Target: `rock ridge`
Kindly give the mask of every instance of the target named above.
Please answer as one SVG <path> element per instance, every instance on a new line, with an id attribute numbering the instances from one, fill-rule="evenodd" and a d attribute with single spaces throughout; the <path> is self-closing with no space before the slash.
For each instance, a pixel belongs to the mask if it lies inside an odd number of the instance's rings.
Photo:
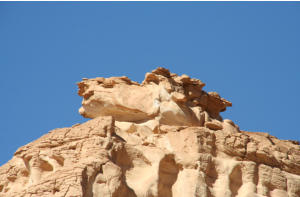
<path id="1" fill-rule="evenodd" d="M 75 125 L 71 127 L 54 129 L 37 140 L 19 148 L 9 162 L 0 167 L 0 197 L 9 196 L 16 197 L 52 196 L 115 197 L 300 197 L 300 147 L 298 142 L 286 140 L 280 140 L 266 133 L 242 131 L 233 121 L 221 118 L 220 113 L 233 104 L 214 93 L 206 92 L 202 90 L 205 84 L 197 79 L 193 79 L 185 75 L 179 76 L 164 68 L 158 68 L 145 75 L 145 80 L 140 84 L 132 81 L 126 77 L 120 77 L 85 79 L 78 83 L 78 94 L 83 97 L 82 106 L 79 111 L 83 116 L 91 119 L 84 123 Z"/>

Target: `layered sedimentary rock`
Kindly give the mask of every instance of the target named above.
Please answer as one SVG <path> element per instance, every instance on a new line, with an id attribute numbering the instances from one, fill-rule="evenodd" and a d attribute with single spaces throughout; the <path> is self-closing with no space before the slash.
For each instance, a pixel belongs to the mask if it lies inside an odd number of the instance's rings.
<path id="1" fill-rule="evenodd" d="M 85 79 L 79 83 L 79 95 L 83 97 L 82 106 L 79 111 L 83 116 L 93 119 L 81 124 L 76 124 L 69 128 L 54 129 L 37 140 L 18 149 L 11 160 L 0 168 L 0 196 L 59 196 L 110 197 L 260 197 L 300 197 L 300 145 L 294 141 L 280 140 L 266 133 L 240 131 L 239 127 L 230 120 L 223 120 L 219 114 L 232 104 L 215 93 L 207 93 L 202 90 L 204 83 L 196 79 L 192 79 L 185 75 L 179 76 L 163 68 L 159 68 L 147 74 L 141 85 L 124 77 Z"/>

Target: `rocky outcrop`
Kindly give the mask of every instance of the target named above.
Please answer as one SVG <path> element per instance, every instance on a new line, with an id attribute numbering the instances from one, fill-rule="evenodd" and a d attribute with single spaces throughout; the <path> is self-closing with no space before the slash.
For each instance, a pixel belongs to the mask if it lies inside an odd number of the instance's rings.
<path id="1" fill-rule="evenodd" d="M 79 111 L 84 117 L 93 118 L 100 116 L 113 116 L 118 121 L 124 121 L 138 123 L 151 121 L 155 121 L 161 124 L 185 126 L 203 126 L 205 120 L 210 120 L 210 118 L 221 120 L 219 113 L 226 110 L 226 106 L 231 106 L 230 102 L 220 97 L 217 93 L 213 92 L 207 93 L 201 89 L 206 85 L 197 79 L 192 79 L 186 75 L 179 76 L 163 68 L 159 68 L 145 75 L 145 80 L 140 84 L 132 81 L 126 77 L 120 77 L 85 79 L 78 84 L 79 89 L 78 94 L 83 97 L 82 106 Z"/>
<path id="2" fill-rule="evenodd" d="M 85 123 L 73 125 L 69 128 L 55 129 L 37 140 L 18 149 L 12 159 L 0 168 L 0 196 L 19 196 L 25 197 L 41 196 L 126 197 L 265 197 L 300 197 L 300 147 L 298 142 L 278 139 L 265 133 L 240 131 L 238 126 L 230 120 L 223 120 L 219 113 L 232 104 L 215 93 L 207 93 L 202 90 L 204 85 L 201 81 L 187 77 L 186 75 L 180 76 L 170 73 L 167 69 L 159 68 L 150 73 L 146 74 L 146 78 L 142 84 L 131 81 L 125 77 L 86 79 L 79 83 L 79 95 L 83 97 L 83 103 L 80 113 L 86 117 L 93 118 Z"/>

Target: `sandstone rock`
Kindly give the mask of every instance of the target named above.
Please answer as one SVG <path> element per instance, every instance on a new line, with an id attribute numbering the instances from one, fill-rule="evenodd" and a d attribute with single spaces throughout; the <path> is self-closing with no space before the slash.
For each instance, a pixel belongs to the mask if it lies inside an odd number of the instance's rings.
<path id="1" fill-rule="evenodd" d="M 211 122 L 206 121 L 208 122 L 205 122 L 205 127 L 206 127 L 212 130 L 219 130 L 223 129 L 223 128 L 222 124 L 218 121 L 215 120 Z"/>
<path id="2" fill-rule="evenodd" d="M 226 107 L 231 106 L 231 103 L 222 98 L 216 93 L 207 93 L 201 89 L 206 85 L 197 79 L 192 79 L 186 75 L 179 76 L 164 68 L 159 68 L 147 74 L 144 81 L 140 84 L 133 82 L 126 77 L 120 77 L 85 79 L 78 84 L 79 89 L 78 94 L 83 97 L 82 106 L 79 111 L 84 117 L 93 118 L 100 116 L 112 116 L 118 121 L 126 121 L 138 123 L 155 119 L 162 124 L 174 125 L 201 126 L 201 121 L 198 114 L 196 114 L 194 108 L 198 108 L 202 111 L 207 111 L 209 117 L 220 119 L 219 112 L 226 110 Z"/>
<path id="3" fill-rule="evenodd" d="M 223 99 L 216 93 L 207 93 L 202 90 L 204 84 L 199 80 L 190 78 L 186 75 L 178 76 L 163 68 L 159 68 L 147 74 L 144 82 L 140 84 L 133 82 L 126 77 L 121 77 L 86 79 L 79 83 L 79 93 L 83 98 L 83 106 L 80 111 L 84 116 L 94 118 L 82 124 L 76 124 L 69 128 L 54 129 L 37 140 L 18 149 L 11 160 L 0 168 L 0 197 L 70 196 L 97 197 L 258 197 L 300 197 L 300 146 L 296 141 L 280 140 L 266 133 L 240 131 L 239 127 L 230 120 L 222 120 L 219 113 L 232 104 Z"/>

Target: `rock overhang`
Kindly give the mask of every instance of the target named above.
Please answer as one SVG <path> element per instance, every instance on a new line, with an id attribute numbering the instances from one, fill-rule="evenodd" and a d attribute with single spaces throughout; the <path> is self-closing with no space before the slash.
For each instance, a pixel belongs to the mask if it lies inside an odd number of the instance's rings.
<path id="1" fill-rule="evenodd" d="M 131 80 L 127 77 L 118 77 L 86 79 L 78 83 L 78 92 L 79 96 L 83 97 L 82 106 L 79 111 L 82 116 L 89 118 L 94 118 L 100 116 L 113 116 L 117 121 L 144 122 L 155 119 L 160 123 L 169 125 L 192 126 L 203 126 L 206 120 L 212 119 L 221 120 L 220 112 L 226 111 L 226 108 L 232 106 L 232 103 L 223 98 L 216 92 L 206 92 L 202 90 L 205 85 L 201 80 L 192 78 L 185 74 L 180 76 L 171 72 L 165 68 L 160 67 L 146 74 L 144 81 L 140 84 Z"/>

